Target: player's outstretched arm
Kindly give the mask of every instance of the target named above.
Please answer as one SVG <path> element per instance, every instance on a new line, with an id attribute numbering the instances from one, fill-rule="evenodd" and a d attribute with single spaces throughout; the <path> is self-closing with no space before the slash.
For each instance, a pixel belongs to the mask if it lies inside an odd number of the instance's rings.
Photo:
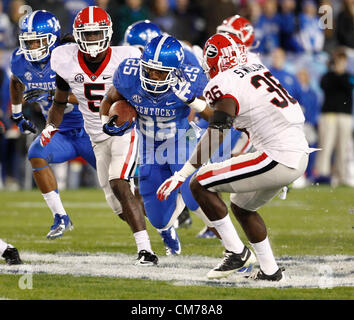
<path id="1" fill-rule="evenodd" d="M 60 130 L 58 128 L 61 123 L 63 119 L 64 113 L 68 99 L 69 95 L 69 91 L 63 90 L 57 87 L 55 92 L 53 104 L 52 105 L 48 112 L 47 123 L 41 134 L 40 143 L 42 147 L 46 146 L 50 141 L 54 134 Z"/>
<path id="2" fill-rule="evenodd" d="M 224 138 L 224 129 L 230 129 L 234 121 L 236 110 L 236 104 L 234 100 L 230 98 L 225 98 L 217 101 L 214 106 L 214 113 L 209 122 L 209 127 L 200 140 L 190 158 L 180 170 L 176 172 L 172 177 L 168 179 L 161 185 L 157 191 L 157 196 L 159 200 L 166 200 L 172 192 L 176 189 L 192 174 L 205 163 L 208 161 L 212 154 L 216 152 L 222 143 Z"/>
<path id="3" fill-rule="evenodd" d="M 22 133 L 27 134 L 36 133 L 36 129 L 34 125 L 29 120 L 25 118 L 22 112 L 23 93 L 25 89 L 24 85 L 16 76 L 12 75 L 10 81 L 10 94 L 12 109 L 11 107 L 12 113 L 11 118 L 16 124 Z"/>

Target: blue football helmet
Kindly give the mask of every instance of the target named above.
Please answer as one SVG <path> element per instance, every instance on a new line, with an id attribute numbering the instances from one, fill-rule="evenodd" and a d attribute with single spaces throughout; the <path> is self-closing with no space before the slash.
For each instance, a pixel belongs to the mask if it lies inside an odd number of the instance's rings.
<path id="1" fill-rule="evenodd" d="M 41 62 L 48 58 L 52 50 L 59 44 L 60 38 L 60 31 L 61 29 L 59 21 L 52 13 L 44 10 L 37 10 L 27 15 L 23 20 L 21 24 L 19 37 L 20 47 L 19 53 L 23 53 L 26 59 L 31 62 Z"/>
<path id="2" fill-rule="evenodd" d="M 137 47 L 142 50 L 143 50 L 147 43 L 151 41 L 154 38 L 161 35 L 162 33 L 161 29 L 157 25 L 153 23 L 148 20 L 144 20 L 136 22 L 128 27 L 125 32 L 124 39 L 124 44 Z"/>
<path id="3" fill-rule="evenodd" d="M 140 79 L 142 88 L 148 92 L 153 93 L 163 93 L 169 90 L 170 86 L 177 84 L 177 74 L 180 74 L 181 70 L 180 69 L 184 60 L 184 51 L 179 41 L 173 37 L 166 35 L 161 35 L 154 38 L 145 46 L 140 62 Z M 164 80 L 156 80 L 148 78 L 150 69 L 156 70 L 167 73 Z"/>

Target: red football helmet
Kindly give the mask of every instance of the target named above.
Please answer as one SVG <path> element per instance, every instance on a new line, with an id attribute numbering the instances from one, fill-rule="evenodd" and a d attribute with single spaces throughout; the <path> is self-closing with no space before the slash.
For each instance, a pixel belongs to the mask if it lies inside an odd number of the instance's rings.
<path id="1" fill-rule="evenodd" d="M 89 55 L 95 57 L 100 53 L 105 51 L 109 47 L 112 36 L 112 23 L 111 18 L 108 13 L 104 10 L 98 7 L 94 6 L 89 6 L 79 12 L 76 17 L 74 21 L 73 28 L 73 34 L 76 42 L 78 43 L 80 51 Z"/>
<path id="2" fill-rule="evenodd" d="M 226 70 L 246 63 L 247 61 L 247 48 L 243 43 L 236 35 L 227 33 L 222 33 L 214 35 L 208 39 L 204 47 L 203 54 L 203 68 L 207 75 L 210 79 L 214 78 L 217 74 Z"/>
<path id="3" fill-rule="evenodd" d="M 253 44 L 254 40 L 254 29 L 250 21 L 245 18 L 238 15 L 234 15 L 224 20 L 222 24 L 217 27 L 217 33 L 227 32 L 235 35 L 248 47 L 249 47 Z"/>

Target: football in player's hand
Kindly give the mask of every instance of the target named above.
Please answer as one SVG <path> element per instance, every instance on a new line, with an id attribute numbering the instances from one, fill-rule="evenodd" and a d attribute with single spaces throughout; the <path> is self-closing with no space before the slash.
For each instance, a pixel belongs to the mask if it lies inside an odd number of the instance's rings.
<path id="1" fill-rule="evenodd" d="M 137 115 L 135 108 L 127 101 L 125 100 L 119 100 L 112 104 L 110 108 L 109 113 L 109 118 L 110 118 L 115 115 L 119 116 L 118 117 L 115 122 L 116 125 L 119 126 L 123 125 L 126 121 L 133 122 L 131 121 L 136 121 Z"/>

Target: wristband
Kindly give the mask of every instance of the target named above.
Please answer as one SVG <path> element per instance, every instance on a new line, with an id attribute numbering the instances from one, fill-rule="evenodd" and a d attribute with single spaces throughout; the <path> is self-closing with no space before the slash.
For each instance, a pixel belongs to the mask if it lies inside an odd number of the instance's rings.
<path id="1" fill-rule="evenodd" d="M 197 171 L 197 168 L 193 166 L 190 162 L 191 161 L 187 161 L 178 173 L 183 177 L 187 178 L 188 177 L 195 172 L 196 169 Z"/>
<path id="2" fill-rule="evenodd" d="M 15 116 L 15 114 L 23 113 L 22 112 L 22 104 L 12 104 L 12 115 Z"/>
<path id="3" fill-rule="evenodd" d="M 101 117 L 102 125 L 106 125 L 104 124 L 108 123 L 109 119 L 109 116 L 105 115 L 102 115 Z"/>
<path id="4" fill-rule="evenodd" d="M 199 113 L 203 111 L 206 107 L 207 105 L 206 101 L 196 98 L 191 102 L 187 105 L 194 110 Z"/>

